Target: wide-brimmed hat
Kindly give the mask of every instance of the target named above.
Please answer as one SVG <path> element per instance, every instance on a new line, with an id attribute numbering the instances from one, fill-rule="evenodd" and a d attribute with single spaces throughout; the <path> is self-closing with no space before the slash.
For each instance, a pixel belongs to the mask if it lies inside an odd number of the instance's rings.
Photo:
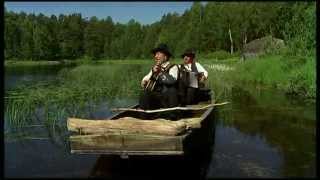
<path id="1" fill-rule="evenodd" d="M 159 46 L 155 48 L 150 51 L 154 54 L 157 52 L 161 52 L 165 54 L 169 57 L 173 56 L 172 55 L 170 52 L 170 51 L 167 45 L 162 43 L 158 45 Z"/>
<path id="2" fill-rule="evenodd" d="M 181 56 L 183 59 L 185 55 L 186 56 L 194 58 L 195 56 L 195 51 L 194 50 L 190 48 L 191 49 L 186 49 L 185 51 Z"/>

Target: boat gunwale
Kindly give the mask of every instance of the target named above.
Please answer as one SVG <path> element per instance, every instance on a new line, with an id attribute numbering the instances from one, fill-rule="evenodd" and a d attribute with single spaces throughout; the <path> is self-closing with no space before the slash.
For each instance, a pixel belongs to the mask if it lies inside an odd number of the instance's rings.
<path id="1" fill-rule="evenodd" d="M 150 151 L 137 151 L 119 150 L 114 150 L 110 151 L 106 150 L 84 150 L 86 151 L 80 150 L 71 150 L 71 153 L 74 154 L 95 154 L 112 155 L 121 155 L 119 156 L 128 155 L 183 155 L 184 153 L 184 151 L 154 151 L 156 150 Z"/>
<path id="2" fill-rule="evenodd" d="M 200 119 L 201 119 L 200 121 L 204 120 L 211 112 L 214 108 L 215 107 L 210 107 L 207 109 L 201 114 Z M 119 116 L 124 113 L 129 112 L 131 111 L 122 111 L 120 112 L 115 114 L 109 117 L 105 120 L 116 120 L 115 117 L 116 119 L 118 115 Z M 138 104 L 132 106 L 129 108 L 133 108 L 132 109 L 137 107 L 140 105 Z M 183 120 L 183 118 L 176 120 L 177 121 Z M 138 112 L 136 113 L 140 113 L 142 112 Z"/>
<path id="3" fill-rule="evenodd" d="M 108 116 L 108 119 L 105 120 L 116 120 L 113 118 L 115 118 L 120 115 L 128 111 L 122 111 L 117 113 L 113 115 L 112 114 L 109 118 Z M 132 106 L 129 108 L 134 108 L 139 106 L 139 104 L 136 104 Z"/>

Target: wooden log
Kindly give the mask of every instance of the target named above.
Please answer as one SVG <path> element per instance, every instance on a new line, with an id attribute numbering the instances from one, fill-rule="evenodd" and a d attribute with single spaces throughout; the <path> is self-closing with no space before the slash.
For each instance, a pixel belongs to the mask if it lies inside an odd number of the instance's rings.
<path id="1" fill-rule="evenodd" d="M 184 135 L 180 136 L 166 136 L 148 135 L 126 134 L 115 133 L 111 134 L 104 134 L 86 135 L 82 135 L 70 136 L 71 153 L 72 152 L 82 153 L 102 151 L 105 153 L 120 152 L 128 151 L 126 152 L 136 152 L 161 151 L 165 152 L 170 153 L 170 151 L 174 152 L 178 152 L 183 150 L 183 140 L 185 137 Z"/>
<path id="2" fill-rule="evenodd" d="M 201 127 L 201 121 L 204 119 L 200 118 L 189 118 L 180 120 L 182 122 L 186 124 L 186 129 L 190 129 L 199 128 Z"/>
<path id="3" fill-rule="evenodd" d="M 193 128 L 198 126 L 199 122 L 202 122 L 200 117 L 184 119 L 177 121 L 172 121 L 163 119 L 149 120 L 144 120 L 138 119 L 131 117 L 124 117 L 114 120 L 90 120 L 74 118 L 68 118 L 67 123 L 67 127 L 69 131 L 77 132 L 80 134 L 101 134 L 116 133 L 120 133 L 129 134 L 127 133 L 136 134 L 147 134 L 162 135 L 173 136 L 178 135 L 184 133 L 188 129 Z"/>

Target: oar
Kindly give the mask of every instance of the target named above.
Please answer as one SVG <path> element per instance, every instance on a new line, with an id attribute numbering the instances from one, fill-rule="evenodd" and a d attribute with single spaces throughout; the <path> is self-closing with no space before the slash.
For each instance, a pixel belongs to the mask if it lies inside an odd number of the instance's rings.
<path id="1" fill-rule="evenodd" d="M 133 111 L 137 112 L 152 113 L 161 112 L 177 110 L 203 110 L 211 107 L 224 105 L 230 103 L 228 102 L 224 102 L 222 103 L 211 104 L 201 107 L 178 107 L 168 108 L 164 108 L 153 110 L 134 109 L 130 108 L 112 108 L 111 111 Z"/>

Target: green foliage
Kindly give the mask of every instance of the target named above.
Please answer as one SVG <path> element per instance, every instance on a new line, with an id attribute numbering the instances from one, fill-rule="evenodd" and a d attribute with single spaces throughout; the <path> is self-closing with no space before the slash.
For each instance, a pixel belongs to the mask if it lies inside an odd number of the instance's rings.
<path id="1" fill-rule="evenodd" d="M 311 98 L 315 98 L 316 96 L 316 68 L 315 59 L 309 59 L 305 64 L 301 66 L 297 66 L 297 68 L 293 69 L 289 76 L 289 83 L 287 88 L 289 93 L 297 94 Z"/>
<path id="2" fill-rule="evenodd" d="M 316 91 L 315 87 L 316 83 L 315 78 L 315 59 L 313 58 L 303 61 L 298 59 L 292 60 L 285 59 L 289 57 L 273 56 L 264 56 L 266 57 L 257 58 L 238 65 L 232 73 L 232 80 L 239 82 L 249 82 L 253 83 L 257 85 L 264 85 L 281 89 L 290 94 L 297 94 L 309 98 L 315 98 Z M 293 60 L 297 66 L 292 65 Z"/>
<path id="3" fill-rule="evenodd" d="M 103 54 L 104 50 L 104 33 L 105 33 L 101 22 L 100 22 L 95 16 L 91 18 L 86 27 L 84 31 L 84 47 L 86 54 L 94 60 L 101 58 Z"/>
<path id="4" fill-rule="evenodd" d="M 139 85 L 140 80 L 146 72 L 143 72 L 140 66 L 128 65 L 117 65 L 115 64 L 111 66 L 107 64 L 101 64 L 97 65 L 83 65 L 76 68 L 70 71 L 63 79 L 63 84 L 67 87 L 71 89 L 76 89 L 82 92 L 88 92 L 88 94 L 93 94 L 97 95 L 101 94 L 110 97 L 121 96 L 125 95 L 129 96 L 136 95 Z M 129 82 L 124 86 L 122 82 Z M 98 91 L 90 93 L 87 91 Z"/>
<path id="5" fill-rule="evenodd" d="M 95 17 L 88 19 L 82 18 L 81 14 L 62 15 L 48 17 L 41 14 L 37 15 L 31 14 L 9 12 L 5 11 L 5 59 L 27 59 L 35 60 L 46 59 L 50 60 L 69 59 L 79 59 L 85 56 L 93 60 L 104 59 L 122 59 L 151 58 L 150 50 L 160 43 L 167 43 L 174 56 L 178 57 L 187 48 L 193 48 L 203 56 L 223 58 L 228 58 L 227 54 L 221 51 L 233 52 L 241 52 L 245 44 L 259 38 L 270 36 L 282 39 L 288 47 L 285 53 L 296 56 L 315 56 L 315 2 L 209 2 L 205 4 L 194 2 L 190 9 L 181 14 L 173 13 L 166 14 L 157 22 L 147 25 L 143 25 L 132 19 L 127 24 L 113 23 L 111 16 L 101 20 Z M 271 50 L 277 54 L 284 54 L 276 48 Z"/>
<path id="6" fill-rule="evenodd" d="M 5 58 L 10 59 L 14 58 L 18 58 L 21 56 L 19 52 L 20 48 L 20 44 L 21 38 L 20 39 L 21 34 L 21 30 L 19 26 L 19 15 L 11 12 L 9 12 L 5 14 L 6 21 L 5 22 L 4 36 L 5 48 Z"/>
<path id="7" fill-rule="evenodd" d="M 316 42 L 315 38 L 316 24 L 316 9 L 315 2 L 298 2 L 293 4 L 290 7 L 289 11 L 291 11 L 292 16 L 284 23 L 284 27 L 282 32 L 287 43 L 289 47 L 288 54 L 296 56 L 311 56 L 315 57 L 315 52 Z"/>
<path id="8" fill-rule="evenodd" d="M 206 59 L 216 59 L 220 60 L 229 59 L 233 57 L 240 55 L 238 54 L 232 54 L 224 50 L 219 50 L 214 52 L 213 52 L 202 55 L 199 57 Z"/>
<path id="9" fill-rule="evenodd" d="M 279 56 L 270 56 L 272 57 L 268 57 L 259 59 L 254 59 L 243 64 L 236 68 L 234 75 L 238 81 L 244 81 L 242 80 L 253 82 L 257 84 L 263 84 L 270 85 L 276 87 L 284 87 L 286 83 L 287 78 L 285 73 L 283 73 L 282 64 L 282 63 Z"/>
<path id="10" fill-rule="evenodd" d="M 154 25 L 150 26 L 146 26 L 144 32 L 144 39 L 141 48 L 141 58 L 152 58 L 152 56 L 149 50 L 155 47 L 156 46 L 157 38 L 156 38 L 160 32 L 161 29 L 159 23 L 155 23 Z"/>
<path id="11" fill-rule="evenodd" d="M 85 56 L 77 60 L 77 64 L 85 65 L 86 64 L 93 64 L 96 62 L 94 61 L 93 60 L 91 57 Z"/>
<path id="12" fill-rule="evenodd" d="M 72 14 L 68 16 L 62 15 L 59 16 L 58 24 L 56 32 L 58 32 L 59 45 L 60 51 L 60 56 L 61 58 L 74 59 L 79 57 L 83 55 L 84 53 L 83 41 L 84 31 L 83 32 L 84 26 L 84 22 L 83 22 L 81 14 Z"/>

